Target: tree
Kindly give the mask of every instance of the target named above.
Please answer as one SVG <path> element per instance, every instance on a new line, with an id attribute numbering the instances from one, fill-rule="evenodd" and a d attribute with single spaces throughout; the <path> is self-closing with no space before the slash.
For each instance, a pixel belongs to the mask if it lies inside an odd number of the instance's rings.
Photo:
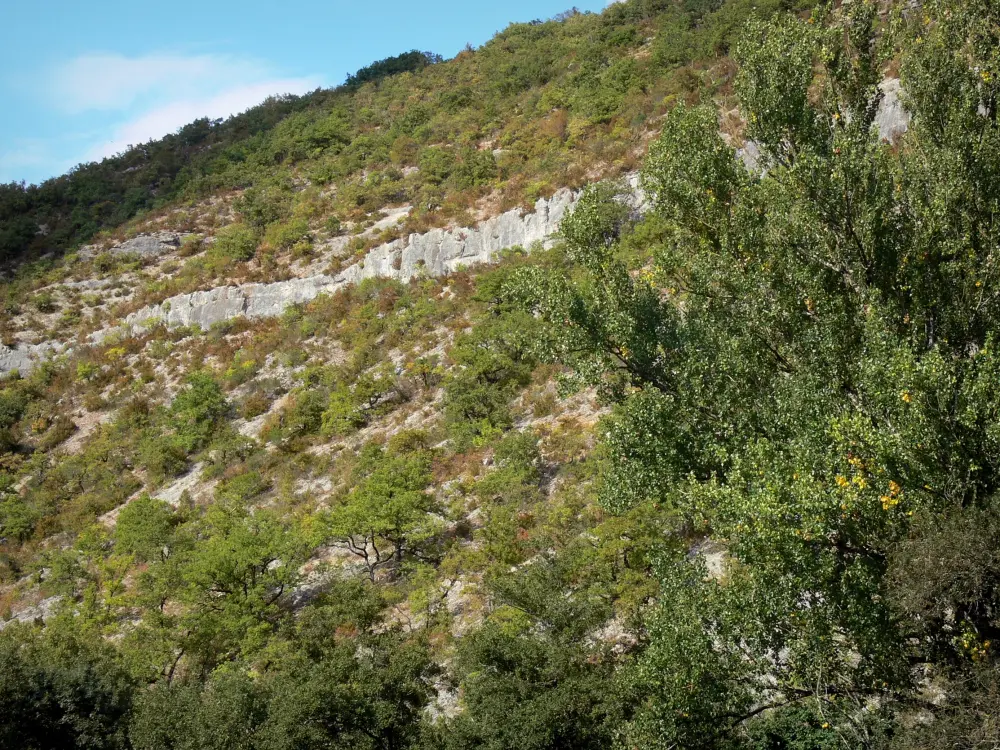
<path id="1" fill-rule="evenodd" d="M 513 420 L 508 404 L 518 390 L 527 384 L 534 362 L 529 345 L 532 322 L 519 314 L 484 319 L 471 333 L 459 337 L 451 352 L 456 368 L 445 381 L 444 406 L 445 418 L 460 446 L 510 426 Z"/>
<path id="2" fill-rule="evenodd" d="M 300 748 L 351 747 L 366 750 L 402 750 L 418 746 L 423 708 L 430 696 L 428 682 L 434 673 L 426 644 L 383 626 L 381 612 L 383 605 L 375 589 L 366 582 L 333 582 L 329 591 L 304 609 L 292 628 L 283 632 L 279 647 L 267 656 L 268 670 L 257 673 L 252 663 L 240 662 L 215 671 L 202 685 L 195 681 L 162 682 L 140 695 L 128 735 L 136 750 L 168 748 L 216 748 L 247 747 L 256 750 L 296 750 Z"/>
<path id="3" fill-rule="evenodd" d="M 399 567 L 406 553 L 434 536 L 438 525 L 430 514 L 434 508 L 434 499 L 426 490 L 430 480 L 430 456 L 426 450 L 394 452 L 370 445 L 364 450 L 356 478 L 356 483 L 330 512 L 328 520 L 330 533 L 335 542 L 363 560 L 370 578 L 374 583 L 377 571 L 390 566 Z"/>
<path id="4" fill-rule="evenodd" d="M 229 405 L 219 384 L 209 373 L 200 372 L 189 375 L 186 381 L 187 387 L 176 396 L 170 406 L 170 411 L 176 426 L 176 433 L 188 454 L 206 445 L 210 436 L 229 409 Z"/>
<path id="5" fill-rule="evenodd" d="M 110 750 L 128 748 L 126 725 L 132 699 L 133 681 L 117 661 L 113 648 L 92 633 L 84 633 L 78 623 L 63 623 L 60 627 L 50 623 L 48 633 L 42 636 L 29 626 L 11 625 L 0 632 L 0 742 L 4 747 L 49 750 L 76 748 L 91 750 Z"/>
<path id="6" fill-rule="evenodd" d="M 441 746 L 451 749 L 468 748 L 542 750 L 546 748 L 605 748 L 612 744 L 625 711 L 618 693 L 608 686 L 617 664 L 609 649 L 597 639 L 588 639 L 588 632 L 599 627 L 609 615 L 607 603 L 594 589 L 578 588 L 569 583 L 574 570 L 561 559 L 542 556 L 517 571 L 491 579 L 491 588 L 499 606 L 481 628 L 460 641 L 457 660 L 465 711 L 441 730 Z"/>
<path id="7" fill-rule="evenodd" d="M 170 506 L 163 501 L 144 495 L 120 509 L 114 531 L 115 549 L 123 553 L 135 555 L 137 559 L 145 561 L 155 559 L 161 556 L 177 520 Z"/>
<path id="8" fill-rule="evenodd" d="M 179 572 L 181 589 L 174 594 L 186 607 L 178 625 L 182 631 L 181 646 L 206 669 L 244 654 L 251 654 L 265 645 L 268 636 L 288 617 L 280 602 L 300 578 L 299 568 L 306 558 L 307 548 L 304 538 L 293 524 L 280 518 L 272 510 L 260 509 L 248 510 L 242 502 L 220 500 L 210 507 L 196 528 L 197 542 L 183 558 Z"/>
<path id="9" fill-rule="evenodd" d="M 727 747 L 783 725 L 774 716 L 821 710 L 855 747 L 876 747 L 885 739 L 878 723 L 916 703 L 915 666 L 981 660 L 994 629 L 991 572 L 974 586 L 958 560 L 907 599 L 908 611 L 890 602 L 889 560 L 910 546 L 913 519 L 925 513 L 936 521 L 977 508 L 993 513 L 1000 461 L 990 429 L 998 403 L 985 383 L 995 376 L 996 274 L 997 157 L 994 103 L 995 28 L 980 21 L 997 13 L 991 4 L 933 4 L 911 32 L 902 70 L 914 124 L 900 150 L 880 140 L 874 124 L 887 39 L 876 34 L 876 6 L 855 2 L 840 15 L 750 23 L 737 50 L 737 87 L 748 131 L 763 154 L 763 173 L 748 174 L 719 135 L 715 111 L 680 105 L 670 113 L 642 173 L 653 216 L 632 232 L 619 194 L 591 190 L 565 224 L 566 273 L 525 270 L 510 286 L 511 295 L 548 324 L 540 353 L 572 367 L 577 383 L 596 386 L 614 409 L 603 435 L 612 460 L 604 485 L 604 505 L 618 512 L 658 502 L 682 515 L 685 529 L 722 540 L 729 560 L 721 576 L 708 579 L 684 557 L 660 568 L 665 594 L 650 624 L 650 647 L 638 662 L 633 688 L 646 698 L 631 726 L 631 742 L 646 747 Z M 984 549 L 972 517 L 949 528 L 969 551 Z M 654 240 L 637 267 L 631 265 L 639 238 Z M 859 722 L 859 709 L 877 702 L 885 711 Z M 957 612 L 961 623 L 945 626 L 937 612 Z"/>

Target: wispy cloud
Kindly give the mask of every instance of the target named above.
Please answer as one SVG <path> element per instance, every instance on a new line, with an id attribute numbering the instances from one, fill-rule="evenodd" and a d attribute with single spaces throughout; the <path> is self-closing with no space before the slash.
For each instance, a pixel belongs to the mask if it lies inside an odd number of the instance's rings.
<path id="1" fill-rule="evenodd" d="M 212 95 L 178 98 L 147 109 L 113 127 L 110 131 L 108 139 L 92 146 L 85 155 L 85 161 L 93 161 L 122 152 L 132 145 L 137 145 L 168 134 L 201 117 L 223 117 L 242 112 L 276 94 L 301 94 L 314 89 L 321 83 L 316 78 L 289 78 L 285 79 L 270 79 L 257 83 L 233 86 Z"/>
<path id="2" fill-rule="evenodd" d="M 21 84 L 43 99 L 57 122 L 66 122 L 62 137 L 13 143 L 0 151 L 0 172 L 3 176 L 56 174 L 77 163 L 97 160 L 175 131 L 191 121 L 203 117 L 219 118 L 242 112 L 273 95 L 304 93 L 324 84 L 319 76 L 293 77 L 283 76 L 265 61 L 248 57 L 213 54 L 154 53 L 138 56 L 102 52 L 82 55 L 54 66 Z"/>
<path id="3" fill-rule="evenodd" d="M 208 90 L 243 85 L 269 77 L 267 66 L 255 60 L 222 55 L 200 55 L 154 54 L 132 57 L 111 53 L 83 54 L 56 67 L 49 72 L 47 89 L 55 106 L 66 112 L 76 113 L 92 110 L 121 110 L 151 97 L 176 99 L 204 94 Z"/>

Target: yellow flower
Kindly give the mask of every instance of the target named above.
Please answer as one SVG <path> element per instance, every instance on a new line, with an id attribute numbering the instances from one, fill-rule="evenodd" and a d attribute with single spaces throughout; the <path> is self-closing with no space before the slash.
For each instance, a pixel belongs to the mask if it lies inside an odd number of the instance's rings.
<path id="1" fill-rule="evenodd" d="M 912 403 L 912 397 L 909 391 L 905 390 L 900 394 L 900 398 L 906 403 Z"/>
<path id="2" fill-rule="evenodd" d="M 896 496 L 900 494 L 902 490 L 901 485 L 894 481 L 890 481 L 889 484 L 890 493 L 892 496 Z"/>
<path id="3" fill-rule="evenodd" d="M 883 510 L 887 511 L 896 506 L 900 503 L 900 499 L 892 496 L 884 495 L 880 498 Z"/>
<path id="4" fill-rule="evenodd" d="M 838 485 L 843 488 L 849 486 L 849 481 L 842 475 L 838 475 L 835 480 Z"/>

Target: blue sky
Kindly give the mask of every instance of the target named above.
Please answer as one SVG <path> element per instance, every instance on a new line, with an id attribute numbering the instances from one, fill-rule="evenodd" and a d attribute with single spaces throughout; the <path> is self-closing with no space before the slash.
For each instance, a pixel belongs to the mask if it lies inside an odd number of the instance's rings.
<path id="1" fill-rule="evenodd" d="M 101 0 L 0 0 L 0 182 L 18 181 L 37 182 L 62 173 L 81 162 L 95 160 L 172 131 L 200 116 L 218 117 L 240 112 L 274 93 L 298 93 L 341 83 L 347 74 L 373 61 L 414 48 L 452 56 L 468 43 L 479 46 L 512 21 L 548 18 L 575 4 L 580 10 L 599 11 L 608 0 L 507 0 L 500 2 L 457 0 L 326 0 L 220 0 L 123 1 Z"/>

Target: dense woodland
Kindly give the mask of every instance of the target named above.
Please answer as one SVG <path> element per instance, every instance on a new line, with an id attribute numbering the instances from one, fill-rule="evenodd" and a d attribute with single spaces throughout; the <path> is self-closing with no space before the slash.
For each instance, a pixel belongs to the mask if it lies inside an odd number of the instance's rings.
<path id="1" fill-rule="evenodd" d="M 218 231 L 219 275 L 405 200 L 415 206 L 413 222 L 448 223 L 486 195 L 521 202 L 599 171 L 612 177 L 587 187 L 551 248 L 513 248 L 498 266 L 402 283 L 370 280 L 263 322 L 234 321 L 207 331 L 160 329 L 83 349 L 2 383 L 0 403 L 0 603 L 9 618 L 25 596 L 57 601 L 45 622 L 7 622 L 0 632 L 0 746 L 15 748 L 332 748 L 525 750 L 611 748 L 754 750 L 1000 748 L 1000 387 L 1000 5 L 995 0 L 822 4 L 628 0 L 604 11 L 515 26 L 449 62 L 418 52 L 370 65 L 339 89 L 270 103 L 222 123 L 206 122 L 36 187 L 6 186 L 0 205 L 6 259 L 23 259 L 6 295 L 12 305 L 69 268 L 115 275 L 137 261 L 80 262 L 70 251 L 93 234 L 216 195 L 234 195 L 235 221 Z M 896 144 L 881 140 L 874 123 L 886 75 L 900 78 L 911 127 Z M 186 476 L 211 485 L 211 501 L 156 496 Z M 106 417 L 73 451 L 73 408 Z M 638 159 L 646 211 L 618 175 Z M 747 169 L 734 147 L 750 140 L 760 149 L 760 169 Z M 333 572 L 314 587 L 308 574 L 321 557 Z M 317 203 L 314 186 L 337 186 L 330 201 Z M 264 417 L 257 438 L 237 428 Z"/>

